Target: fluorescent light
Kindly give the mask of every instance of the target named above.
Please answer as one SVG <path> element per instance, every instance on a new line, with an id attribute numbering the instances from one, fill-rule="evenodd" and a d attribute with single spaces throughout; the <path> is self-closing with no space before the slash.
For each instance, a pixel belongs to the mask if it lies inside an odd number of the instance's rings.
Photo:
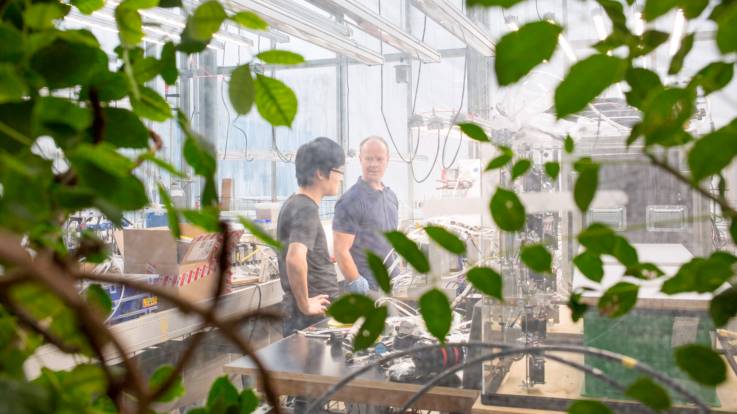
<path id="1" fill-rule="evenodd" d="M 514 31 L 518 31 L 519 27 L 516 16 L 509 16 L 505 17 L 505 23 L 510 30 Z"/>
<path id="2" fill-rule="evenodd" d="M 384 63 L 384 58 L 380 54 L 359 44 L 349 37 L 350 31 L 346 28 L 321 15 L 304 8 L 288 2 L 273 0 L 235 0 L 232 4 L 236 8 L 248 9 L 256 13 L 281 31 L 285 32 L 314 44 L 346 56 L 356 61 L 371 65 Z"/>
<path id="3" fill-rule="evenodd" d="M 442 59 L 440 53 L 415 38 L 381 15 L 375 12 L 362 3 L 356 0 L 325 0 L 317 4 L 323 5 L 328 2 L 350 17 L 365 31 L 371 35 L 381 39 L 390 45 L 411 55 L 415 56 L 424 62 L 438 62 Z"/>
<path id="4" fill-rule="evenodd" d="M 678 9 L 675 16 L 673 29 L 671 33 L 669 49 L 669 54 L 672 56 L 676 54 L 680 46 L 685 27 L 686 22 L 685 17 L 682 10 Z"/>
<path id="5" fill-rule="evenodd" d="M 461 10 L 446 0 L 414 0 L 414 4 L 427 15 L 459 39 L 484 56 L 493 56 L 494 52 L 495 44 L 487 34 L 467 17 Z"/>
<path id="6" fill-rule="evenodd" d="M 635 17 L 633 31 L 634 34 L 639 36 L 643 34 L 645 30 L 645 23 L 641 12 L 637 12 L 636 14 L 635 12 Z"/>
<path id="7" fill-rule="evenodd" d="M 154 12 L 142 10 L 138 10 L 140 14 L 145 17 L 173 27 L 179 29 L 183 29 L 186 25 L 183 21 L 179 20 L 169 13 L 165 14 L 162 12 Z M 225 32 L 223 33 L 215 33 L 213 36 L 214 39 L 224 42 L 229 42 L 240 46 L 250 48 L 254 43 L 249 39 L 237 36 Z M 222 27 L 226 27 L 225 23 Z"/>
<path id="8" fill-rule="evenodd" d="M 568 40 L 567 40 L 563 34 L 559 34 L 559 44 L 561 48 L 565 54 L 571 62 L 575 62 L 577 61 L 577 57 L 571 45 Z"/>
<path id="9" fill-rule="evenodd" d="M 597 9 L 593 13 L 592 17 L 596 31 L 600 40 L 604 40 L 607 36 L 607 32 L 604 20 L 601 12 Z"/>

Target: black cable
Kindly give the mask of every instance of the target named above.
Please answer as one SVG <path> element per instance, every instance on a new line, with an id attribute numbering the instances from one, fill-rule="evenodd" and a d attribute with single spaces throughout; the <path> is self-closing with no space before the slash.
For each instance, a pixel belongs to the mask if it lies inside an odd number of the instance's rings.
<path id="1" fill-rule="evenodd" d="M 455 163 L 459 154 L 461 147 L 463 143 L 463 133 L 459 129 L 459 143 L 452 161 L 447 167 L 445 164 L 445 154 L 446 146 L 450 132 L 456 121 L 464 102 L 467 79 L 468 48 L 466 50 L 464 60 L 462 91 L 459 107 L 455 113 L 452 123 L 449 127 L 448 131 L 445 138 L 443 146 L 442 159 L 441 159 L 443 168 L 448 169 L 452 167 Z"/>
<path id="2" fill-rule="evenodd" d="M 256 283 L 256 287 L 258 292 L 258 302 L 257 306 L 256 311 L 257 312 L 261 310 L 262 300 L 262 294 L 261 285 Z M 259 320 L 261 318 L 257 317 L 251 321 L 252 325 L 252 328 L 250 333 L 248 337 L 248 343 L 252 343 L 252 337 L 254 333 L 256 328 L 256 324 Z"/>
<path id="3" fill-rule="evenodd" d="M 236 117 L 236 118 L 233 123 L 233 127 L 243 134 L 244 142 L 244 159 L 247 161 L 253 161 L 255 157 L 249 157 L 248 152 L 248 136 L 246 132 L 246 131 L 241 128 L 235 123 L 238 119 L 240 117 Z"/>
<path id="4" fill-rule="evenodd" d="M 517 350 L 512 349 L 486 354 L 472 359 L 461 364 L 450 367 L 437 375 L 419 390 L 398 410 L 398 413 L 403 413 L 441 380 L 455 373 L 460 370 L 488 360 L 492 360 L 519 352 Z M 543 357 L 557 361 L 593 375 L 621 391 L 626 390 L 626 387 L 600 370 L 595 370 L 588 366 L 563 359 L 554 355 L 543 354 L 541 353 Z M 649 412 L 654 410 L 648 408 Z"/>
<path id="5" fill-rule="evenodd" d="M 418 95 L 423 63 L 418 54 L 418 63 L 417 80 L 416 82 L 412 108 L 412 115 L 415 115 L 415 111 Z M 423 28 L 421 37 L 421 41 L 424 42 L 426 33 L 427 21 L 427 15 L 425 15 L 423 24 Z"/>
<path id="6" fill-rule="evenodd" d="M 230 111 L 224 97 L 225 76 L 223 76 L 220 86 L 221 97 L 221 101 L 225 109 L 227 115 L 227 119 L 224 151 L 222 159 L 225 160 L 227 153 L 229 140 L 229 136 L 231 120 L 231 116 Z M 225 65 L 225 51 L 223 51 L 223 55 L 222 64 L 223 68 Z"/>
<path id="7" fill-rule="evenodd" d="M 538 0 L 535 0 L 535 6 L 537 15 L 539 20 L 542 20 L 542 18 L 539 11 L 538 4 Z"/>
<path id="8" fill-rule="evenodd" d="M 534 347 L 516 347 L 505 343 L 489 341 L 488 342 L 470 341 L 468 342 L 450 342 L 443 344 L 428 345 L 393 353 L 387 356 L 371 362 L 351 373 L 333 385 L 309 406 L 307 410 L 308 413 L 322 404 L 344 386 L 360 375 L 392 360 L 414 353 L 451 346 L 471 348 L 501 349 L 506 350 L 514 349 L 515 353 L 525 353 L 531 350 L 535 352 L 554 351 L 560 352 L 579 353 L 596 356 L 624 365 L 629 368 L 637 370 L 650 375 L 680 394 L 693 403 L 704 413 L 708 413 L 709 409 L 701 400 L 681 385 L 643 362 L 619 353 L 586 346 L 566 345 L 545 345 Z"/>
<path id="9" fill-rule="evenodd" d="M 437 139 L 436 150 L 433 162 L 426 175 L 422 179 L 418 180 L 415 173 L 414 166 L 414 162 L 410 162 L 410 169 L 412 176 L 413 180 L 417 183 L 422 183 L 426 181 L 432 173 L 436 164 L 438 157 L 440 153 L 440 129 L 437 129 Z M 419 145 L 419 133 L 418 135 L 418 147 Z"/>

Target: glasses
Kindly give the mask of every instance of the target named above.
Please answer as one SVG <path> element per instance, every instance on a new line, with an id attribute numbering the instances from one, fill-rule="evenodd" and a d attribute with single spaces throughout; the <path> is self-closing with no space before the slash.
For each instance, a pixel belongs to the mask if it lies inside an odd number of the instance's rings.
<path id="1" fill-rule="evenodd" d="M 331 171 L 337 173 L 342 174 L 340 175 L 344 175 L 344 171 L 334 168 L 332 168 Z"/>

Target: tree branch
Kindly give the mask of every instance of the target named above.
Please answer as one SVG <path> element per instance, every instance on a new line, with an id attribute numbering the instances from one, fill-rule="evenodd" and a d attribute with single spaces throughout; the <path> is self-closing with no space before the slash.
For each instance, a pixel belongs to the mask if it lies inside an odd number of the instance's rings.
<path id="1" fill-rule="evenodd" d="M 101 106 L 97 89 L 93 87 L 89 91 L 89 96 L 93 111 L 94 115 L 92 126 L 92 130 L 93 142 L 97 144 L 103 141 L 103 138 L 105 126 L 105 122 L 104 117 Z"/>
<path id="2" fill-rule="evenodd" d="M 209 325 L 218 329 L 246 355 L 251 359 L 257 367 L 268 400 L 277 414 L 280 413 L 278 397 L 274 389 L 270 374 L 248 343 L 235 331 L 237 324 L 245 320 L 256 317 L 264 317 L 268 319 L 280 319 L 280 315 L 262 310 L 245 313 L 229 319 L 223 320 L 209 312 L 210 310 L 179 297 L 174 293 L 158 286 L 152 285 L 142 282 L 129 279 L 119 275 L 79 273 L 77 277 L 84 279 L 109 283 L 119 283 L 134 289 L 154 294 L 172 303 L 185 313 L 194 313 L 201 317 L 205 325 Z"/>
<path id="3" fill-rule="evenodd" d="M 653 165 L 657 166 L 670 174 L 683 183 L 687 185 L 708 199 L 716 203 L 721 209 L 724 214 L 734 219 L 737 219 L 737 210 L 730 205 L 725 198 L 713 194 L 709 191 L 693 181 L 668 163 L 665 159 L 660 159 L 653 154 L 648 152 L 643 153 L 649 158 Z"/>

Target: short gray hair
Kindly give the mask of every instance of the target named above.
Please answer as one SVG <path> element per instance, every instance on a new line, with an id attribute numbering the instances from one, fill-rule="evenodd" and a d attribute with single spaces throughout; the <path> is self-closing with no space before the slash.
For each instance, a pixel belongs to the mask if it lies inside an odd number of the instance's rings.
<path id="1" fill-rule="evenodd" d="M 359 147 L 359 154 L 360 154 L 364 145 L 370 141 L 374 140 L 378 141 L 382 144 L 383 144 L 386 150 L 387 156 L 388 158 L 390 154 L 390 150 L 389 147 L 387 143 L 382 137 L 378 136 L 370 136 L 365 138 L 360 142 Z"/>

